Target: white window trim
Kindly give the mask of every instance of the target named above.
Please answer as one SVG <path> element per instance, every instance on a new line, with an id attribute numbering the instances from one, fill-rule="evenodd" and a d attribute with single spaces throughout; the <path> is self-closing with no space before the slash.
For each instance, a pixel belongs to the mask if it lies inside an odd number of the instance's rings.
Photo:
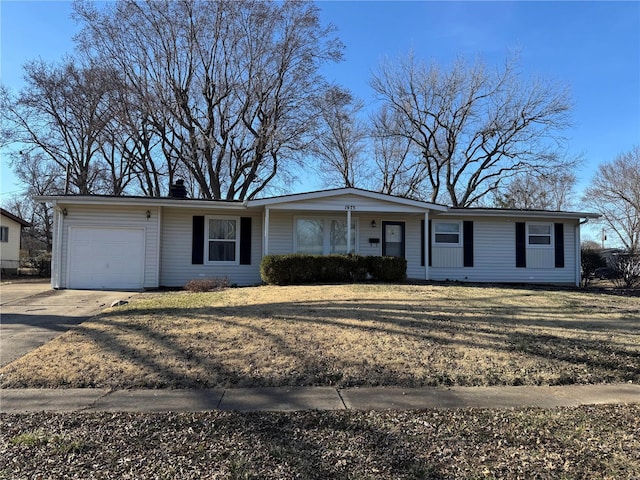
<path id="1" fill-rule="evenodd" d="M 323 233 L 323 251 L 322 255 L 330 255 L 330 235 L 331 221 L 347 221 L 346 216 L 331 216 L 305 215 L 296 215 L 293 220 L 293 252 L 298 254 L 297 225 L 297 220 L 321 220 L 324 222 Z M 359 250 L 359 219 L 355 217 L 351 217 L 351 220 L 354 225 L 355 232 L 354 233 L 355 238 L 353 238 L 354 248 L 353 254 L 357 254 Z"/>
<path id="2" fill-rule="evenodd" d="M 554 224 L 551 222 L 526 222 L 526 248 L 539 249 L 550 249 L 554 248 Z M 530 226 L 548 226 L 550 231 L 549 235 L 550 243 L 548 244 L 531 244 L 530 241 Z M 539 234 L 532 234 L 535 236 L 542 236 Z"/>
<path id="3" fill-rule="evenodd" d="M 463 237 L 462 221 L 445 221 L 441 220 L 437 221 L 434 220 L 432 224 L 432 247 L 462 247 L 463 243 Z M 436 224 L 458 224 L 458 243 L 436 242 Z"/>
<path id="4" fill-rule="evenodd" d="M 3 243 L 8 243 L 9 241 L 9 227 L 7 226 L 1 226 L 0 229 L 4 230 L 6 233 L 7 234 L 2 237 L 0 237 L 0 241 Z"/>
<path id="5" fill-rule="evenodd" d="M 208 265 L 216 265 L 220 266 L 229 265 L 239 265 L 240 245 L 240 217 L 236 216 L 213 215 L 205 216 L 205 231 L 204 254 L 204 263 Z M 209 244 L 211 240 L 209 237 L 209 220 L 231 220 L 235 221 L 236 226 L 235 251 L 235 261 L 219 261 L 209 260 Z"/>

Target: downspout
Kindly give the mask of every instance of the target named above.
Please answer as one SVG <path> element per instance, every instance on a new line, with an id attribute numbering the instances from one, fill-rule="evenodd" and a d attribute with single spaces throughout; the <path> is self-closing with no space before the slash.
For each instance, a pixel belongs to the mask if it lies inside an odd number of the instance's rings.
<path id="1" fill-rule="evenodd" d="M 54 248 L 54 252 L 52 256 L 52 268 L 51 285 L 52 289 L 57 289 L 61 288 L 61 271 L 62 249 L 62 237 L 64 218 L 64 214 L 62 209 L 58 208 L 57 203 L 54 202 L 53 206 L 55 211 L 54 222 L 54 236 L 53 240 Z"/>
<path id="2" fill-rule="evenodd" d="M 424 250 L 423 254 L 424 256 L 425 276 L 425 280 L 429 280 L 429 261 L 428 250 L 429 250 L 428 246 L 430 240 L 428 236 L 429 231 L 428 227 L 429 221 L 429 211 L 427 210 L 424 215 L 424 229 L 423 233 L 425 241 L 424 242 Z"/>
<path id="3" fill-rule="evenodd" d="M 162 260 L 161 251 L 163 245 L 162 238 L 162 221 L 163 207 L 159 206 L 157 209 L 157 233 L 156 231 L 157 239 L 156 266 L 155 288 L 160 288 L 160 280 L 161 264 Z"/>

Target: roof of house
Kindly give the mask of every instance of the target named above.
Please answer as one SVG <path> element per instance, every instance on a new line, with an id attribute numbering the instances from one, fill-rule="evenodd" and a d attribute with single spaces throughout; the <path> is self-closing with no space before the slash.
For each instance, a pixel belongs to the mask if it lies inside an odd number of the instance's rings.
<path id="1" fill-rule="evenodd" d="M 236 209 L 243 209 L 249 207 L 259 207 L 313 200 L 317 200 L 342 195 L 355 195 L 374 200 L 390 202 L 408 207 L 432 210 L 443 216 L 482 216 L 495 217 L 562 218 L 595 219 L 601 216 L 595 213 L 583 212 L 496 208 L 474 207 L 453 207 L 356 188 L 338 188 L 332 189 L 292 194 L 248 200 L 222 200 L 167 197 L 92 195 L 56 195 L 35 197 L 36 201 L 67 204 L 102 205 L 106 204 L 117 205 L 201 207 L 217 207 Z"/>
<path id="2" fill-rule="evenodd" d="M 30 223 L 15 215 L 2 208 L 0 208 L 0 214 L 26 227 L 27 226 L 31 226 L 31 223 Z"/>

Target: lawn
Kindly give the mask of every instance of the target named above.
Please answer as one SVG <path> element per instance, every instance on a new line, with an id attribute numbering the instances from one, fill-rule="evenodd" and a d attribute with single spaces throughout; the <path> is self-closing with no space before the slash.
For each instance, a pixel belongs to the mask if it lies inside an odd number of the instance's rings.
<path id="1" fill-rule="evenodd" d="M 353 386 L 546 385 L 640 381 L 640 303 L 637 298 L 574 290 L 452 285 L 396 285 L 362 284 L 346 285 L 235 288 L 209 293 L 166 292 L 142 294 L 126 306 L 113 308 L 76 327 L 42 347 L 0 370 L 0 387 L 200 388 L 311 385 Z"/>
<path id="2" fill-rule="evenodd" d="M 106 311 L 0 370 L 2 387 L 112 387 L 199 388 L 272 385 L 397 386 L 444 385 L 507 385 L 624 382 L 640 382 L 640 303 L 637 298 L 570 290 L 444 285 L 373 285 L 241 288 L 202 294 L 179 292 L 142 294 L 129 304 Z M 209 412 L 177 414 L 71 413 L 0 414 L 0 478 L 29 478 L 332 479 L 635 479 L 640 478 L 640 404 L 543 409 L 474 409 L 395 411 Z"/>

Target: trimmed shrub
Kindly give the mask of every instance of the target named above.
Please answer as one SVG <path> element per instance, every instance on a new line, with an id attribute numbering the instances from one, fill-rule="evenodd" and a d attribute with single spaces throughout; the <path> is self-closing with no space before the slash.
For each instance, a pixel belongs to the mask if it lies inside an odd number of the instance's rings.
<path id="1" fill-rule="evenodd" d="M 400 281 L 406 279 L 406 260 L 392 257 L 365 257 L 357 255 L 315 255 L 292 254 L 288 255 L 269 255 L 264 257 L 260 266 L 261 278 L 265 283 L 279 285 L 318 283 L 353 282 L 361 282 L 367 279 L 369 275 L 380 281 Z"/>
<path id="2" fill-rule="evenodd" d="M 397 282 L 404 281 L 406 278 L 407 263 L 405 258 L 391 257 L 388 256 L 384 257 L 375 256 L 377 257 L 369 257 L 369 274 L 376 280 L 386 282 Z"/>

